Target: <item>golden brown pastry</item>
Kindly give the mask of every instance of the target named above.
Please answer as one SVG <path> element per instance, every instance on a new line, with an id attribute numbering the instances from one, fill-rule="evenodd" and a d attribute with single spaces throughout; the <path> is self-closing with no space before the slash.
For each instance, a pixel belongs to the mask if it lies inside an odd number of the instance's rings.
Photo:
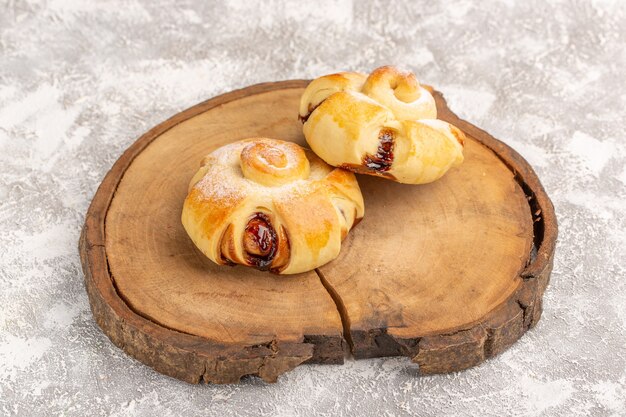
<path id="1" fill-rule="evenodd" d="M 302 95 L 299 112 L 305 137 L 312 150 L 329 164 L 356 172 L 385 177 L 402 183 L 419 184 L 435 181 L 442 176 L 453 166 L 460 164 L 463 160 L 463 147 L 465 136 L 458 128 L 437 118 L 435 101 L 430 92 L 419 84 L 414 74 L 388 66 L 378 68 L 368 75 L 354 72 L 346 72 L 328 75 L 313 80 Z"/>
<path id="2" fill-rule="evenodd" d="M 182 213 L 183 226 L 197 247 L 209 258 L 218 264 L 239 264 L 283 274 L 291 274 L 309 271 L 326 263 L 338 256 L 342 241 L 353 226 L 364 216 L 363 199 L 354 174 L 328 165 L 310 151 L 290 142 L 264 138 L 251 138 L 223 146 L 205 157 L 199 170 L 192 179 Z"/>

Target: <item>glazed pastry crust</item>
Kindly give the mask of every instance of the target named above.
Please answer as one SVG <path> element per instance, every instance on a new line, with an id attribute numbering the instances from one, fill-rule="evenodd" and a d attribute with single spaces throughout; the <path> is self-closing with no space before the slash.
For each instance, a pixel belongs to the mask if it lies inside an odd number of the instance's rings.
<path id="1" fill-rule="evenodd" d="M 250 138 L 221 147 L 204 158 L 201 167 L 191 180 L 182 213 L 182 224 L 195 245 L 211 260 L 219 264 L 239 264 L 282 274 L 291 274 L 309 271 L 326 263 L 338 256 L 342 241 L 353 226 L 364 216 L 363 198 L 353 173 L 331 167 L 311 152 L 293 143 L 265 138 Z"/>
<path id="2" fill-rule="evenodd" d="M 306 139 L 314 152 L 329 164 L 360 173 L 380 176 L 404 183 L 421 184 L 435 181 L 446 173 L 451 167 L 462 163 L 465 136 L 461 130 L 446 122 L 437 119 L 436 104 L 430 92 L 419 84 L 414 74 L 388 66 L 376 69 L 369 75 L 353 72 L 344 72 L 320 77 L 309 84 L 301 98 L 299 113 Z"/>

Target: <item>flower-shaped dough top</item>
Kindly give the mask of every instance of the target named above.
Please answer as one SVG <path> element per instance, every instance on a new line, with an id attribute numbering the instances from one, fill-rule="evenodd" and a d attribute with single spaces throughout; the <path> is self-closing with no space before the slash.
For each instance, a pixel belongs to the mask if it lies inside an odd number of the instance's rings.
<path id="1" fill-rule="evenodd" d="M 191 181 L 188 194 L 183 207 L 182 223 L 194 243 L 205 255 L 218 264 L 240 264 L 283 274 L 291 274 L 311 270 L 332 260 L 339 254 L 341 242 L 355 223 L 362 218 L 364 212 L 362 195 L 353 174 L 349 172 L 329 166 L 311 152 L 294 143 L 265 138 L 250 138 L 221 147 L 204 158 L 200 168 Z"/>

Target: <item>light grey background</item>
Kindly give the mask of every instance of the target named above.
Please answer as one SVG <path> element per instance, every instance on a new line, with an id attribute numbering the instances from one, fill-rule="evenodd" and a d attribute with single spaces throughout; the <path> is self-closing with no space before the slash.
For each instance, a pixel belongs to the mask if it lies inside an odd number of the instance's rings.
<path id="1" fill-rule="evenodd" d="M 626 415 L 626 226 L 626 140 L 626 8 L 621 0 L 556 2 L 530 1 L 476 2 L 467 1 L 389 2 L 271 1 L 253 5 L 248 1 L 221 2 L 185 1 L 28 1 L 0 0 L 0 415 L 130 415 L 185 416 L 406 415 Z M 403 358 L 351 361 L 342 366 L 303 366 L 285 375 L 273 386 L 252 378 L 233 386 L 192 386 L 161 375 L 123 354 L 100 332 L 90 313 L 77 251 L 79 232 L 89 203 L 102 178 L 124 149 L 146 130 L 179 111 L 217 94 L 263 81 L 313 77 L 339 70 L 367 70 L 389 63 L 405 65 L 445 93 L 453 111 L 516 148 L 532 163 L 556 206 L 560 233 L 552 280 L 545 296 L 545 312 L 538 326 L 505 353 L 479 367 L 457 374 L 416 378 L 414 366 Z"/>

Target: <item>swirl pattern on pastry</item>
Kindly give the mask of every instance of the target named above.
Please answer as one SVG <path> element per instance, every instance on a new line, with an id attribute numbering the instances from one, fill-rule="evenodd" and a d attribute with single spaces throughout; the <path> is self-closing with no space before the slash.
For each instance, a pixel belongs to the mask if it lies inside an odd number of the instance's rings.
<path id="1" fill-rule="evenodd" d="M 465 136 L 461 130 L 452 125 L 437 118 L 436 104 L 430 92 L 420 85 L 413 73 L 402 71 L 394 67 L 386 66 L 377 69 L 368 75 L 355 72 L 345 72 L 323 76 L 312 81 L 305 90 L 300 101 L 299 117 L 303 124 L 303 131 L 310 148 L 327 163 L 359 173 L 385 177 L 402 183 L 421 184 L 435 181 L 445 174 L 451 167 L 462 163 Z"/>
<path id="2" fill-rule="evenodd" d="M 198 171 L 191 180 L 182 213 L 182 224 L 195 245 L 210 259 L 218 264 L 239 264 L 281 274 L 291 274 L 309 271 L 334 259 L 339 253 L 342 241 L 353 226 L 363 217 L 364 207 L 362 195 L 353 173 L 331 167 L 310 151 L 294 143 L 265 138 L 251 138 L 223 146 L 205 157 Z"/>

